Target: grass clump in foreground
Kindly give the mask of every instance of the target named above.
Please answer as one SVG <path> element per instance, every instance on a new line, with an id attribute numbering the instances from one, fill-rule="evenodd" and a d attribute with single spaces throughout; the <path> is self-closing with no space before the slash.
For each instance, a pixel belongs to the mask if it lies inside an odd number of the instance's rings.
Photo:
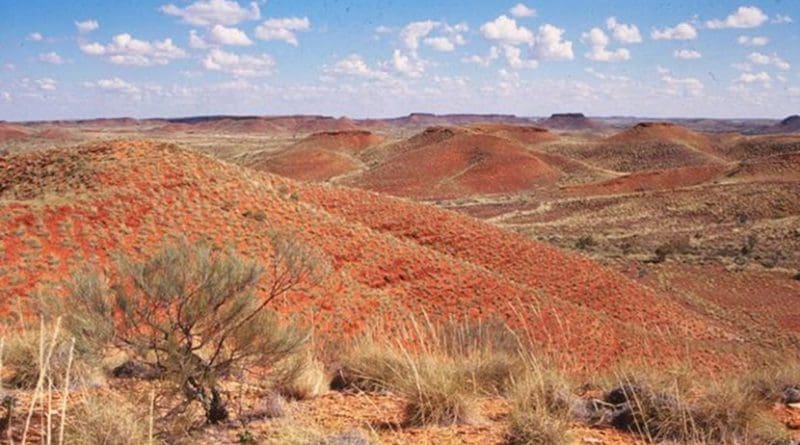
<path id="1" fill-rule="evenodd" d="M 568 386 L 560 375 L 547 371 L 535 372 L 532 368 L 514 387 L 510 395 L 511 410 L 509 416 L 509 427 L 506 438 L 508 445 L 564 445 L 572 443 L 573 439 L 570 433 L 570 422 L 572 414 L 572 400 L 576 397 L 571 394 Z"/>
<path id="2" fill-rule="evenodd" d="M 768 408 L 755 394 L 747 382 L 748 377 L 715 379 L 688 374 L 655 374 L 651 372 L 635 373 L 619 375 L 617 387 L 606 394 L 605 401 L 616 406 L 611 422 L 616 428 L 632 432 L 651 443 L 674 441 L 681 443 L 720 444 L 791 445 L 793 441 L 788 429 L 768 413 Z"/>

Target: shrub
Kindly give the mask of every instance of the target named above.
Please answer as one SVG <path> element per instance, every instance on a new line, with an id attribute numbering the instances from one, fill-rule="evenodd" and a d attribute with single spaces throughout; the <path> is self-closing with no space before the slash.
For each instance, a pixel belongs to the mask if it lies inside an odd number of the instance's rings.
<path id="1" fill-rule="evenodd" d="M 408 357 L 410 373 L 396 377 L 396 387 L 406 399 L 405 420 L 408 425 L 420 426 L 433 424 L 444 425 L 467 424 L 473 422 L 477 417 L 476 401 L 468 386 L 458 375 L 458 370 L 450 360 L 431 356 L 412 357 Z"/>
<path id="2" fill-rule="evenodd" d="M 307 333 L 283 326 L 269 307 L 270 303 L 288 292 L 321 281 L 325 268 L 317 253 L 285 236 L 273 233 L 271 262 L 266 269 L 255 262 L 241 258 L 232 251 L 217 250 L 202 243 L 191 244 L 183 240 L 160 251 L 145 261 L 137 262 L 124 257 L 118 259 L 120 279 L 107 288 L 103 278 L 79 275 L 62 309 L 67 327 L 77 336 L 91 337 L 98 343 L 110 343 L 129 352 L 134 359 L 158 370 L 161 377 L 172 382 L 184 400 L 177 412 L 196 402 L 202 406 L 207 422 L 216 423 L 228 418 L 228 410 L 219 386 L 220 379 L 238 372 L 268 371 L 300 350 L 307 340 Z M 259 299 L 254 292 L 265 273 L 267 294 Z"/>
<path id="3" fill-rule="evenodd" d="M 530 370 L 528 374 L 519 381 L 512 390 L 510 399 L 511 409 L 509 416 L 509 429 L 507 433 L 506 440 L 509 445 L 559 445 L 571 443 L 572 439 L 569 430 L 569 423 L 571 412 L 571 394 L 566 383 L 554 373 Z"/>

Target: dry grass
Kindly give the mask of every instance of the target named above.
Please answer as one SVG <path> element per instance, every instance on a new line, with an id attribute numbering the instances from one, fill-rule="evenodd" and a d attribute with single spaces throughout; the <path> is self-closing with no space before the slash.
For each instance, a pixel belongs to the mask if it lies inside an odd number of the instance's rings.
<path id="1" fill-rule="evenodd" d="M 506 439 L 509 445 L 560 445 L 572 443 L 572 438 L 570 434 L 570 421 L 573 396 L 565 380 L 560 375 L 550 371 L 531 368 L 513 388 L 510 394 L 511 411 L 509 415 L 509 428 Z"/>
<path id="2" fill-rule="evenodd" d="M 770 445 L 791 444 L 792 440 L 787 429 L 768 413 L 767 408 L 748 382 L 749 376 L 739 377 L 723 376 L 715 378 L 699 376 L 690 372 L 658 373 L 646 371 L 638 374 L 628 372 L 618 376 L 617 396 L 626 400 L 627 407 L 624 413 L 615 417 L 614 422 L 616 427 L 629 430 L 649 442 L 677 441 L 683 443 L 712 444 L 751 444 Z"/>
<path id="3" fill-rule="evenodd" d="M 148 420 L 148 411 L 147 407 L 134 406 L 119 397 L 108 395 L 85 393 L 71 406 L 71 412 L 66 424 L 64 443 L 75 445 L 139 445 L 155 443 L 149 441 Z"/>

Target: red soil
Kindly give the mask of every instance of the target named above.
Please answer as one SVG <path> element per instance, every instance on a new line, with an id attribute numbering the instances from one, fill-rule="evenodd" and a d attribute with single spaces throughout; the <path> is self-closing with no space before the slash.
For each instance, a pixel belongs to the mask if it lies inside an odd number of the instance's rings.
<path id="1" fill-rule="evenodd" d="M 512 125 L 488 123 L 486 124 L 476 124 L 469 127 L 473 132 L 492 135 L 506 138 L 524 144 L 535 144 L 559 139 L 559 136 L 550 132 L 546 129 L 534 126 Z"/>
<path id="2" fill-rule="evenodd" d="M 15 140 L 25 139 L 31 136 L 31 132 L 26 128 L 22 126 L 11 124 L 4 123 L 0 123 L 0 142 L 10 141 Z"/>
<path id="3" fill-rule="evenodd" d="M 511 193 L 526 190 L 538 185 L 554 184 L 560 173 L 521 145 L 500 137 L 466 131 L 462 129 L 434 128 L 385 149 L 385 153 L 379 164 L 358 177 L 352 179 L 350 183 L 361 188 L 385 192 L 395 195 L 422 198 L 445 198 L 478 194 Z"/>
<path id="4" fill-rule="evenodd" d="M 303 181 L 325 181 L 337 176 L 357 170 L 359 166 L 358 161 L 347 155 L 336 151 L 309 147 L 288 148 L 289 149 L 279 154 L 263 159 L 256 160 L 249 164 L 252 168 Z"/>
<path id="5" fill-rule="evenodd" d="M 772 178 L 784 180 L 796 180 L 800 179 L 800 152 L 779 154 L 766 157 L 743 161 L 725 175 L 737 179 L 758 180 Z"/>
<path id="6" fill-rule="evenodd" d="M 324 284 L 307 293 L 295 294 L 278 303 L 278 309 L 313 325 L 322 338 L 354 335 L 379 322 L 387 330 L 405 323 L 409 314 L 439 320 L 455 317 L 504 318 L 525 326 L 544 345 L 560 351 L 566 363 L 588 370 L 624 359 L 665 363 L 688 354 L 698 363 L 729 364 L 736 360 L 722 348 L 709 346 L 731 337 L 714 323 L 686 309 L 675 302 L 593 262 L 454 213 L 362 191 L 301 184 L 226 164 L 193 152 L 149 142 L 117 142 L 81 148 L 12 156 L 0 160 L 0 271 L 0 287 L 6 291 L 5 310 L 19 297 L 24 301 L 48 286 L 60 287 L 69 269 L 94 264 L 113 270 L 109 257 L 116 250 L 139 256 L 163 246 L 165 237 L 182 234 L 192 239 L 207 238 L 236 247 L 242 254 L 267 262 L 270 254 L 269 229 L 288 231 L 322 251 L 330 259 L 333 271 Z M 250 216 L 255 210 L 267 213 L 265 222 Z M 41 176 L 42 167 L 52 171 Z"/>
<path id="7" fill-rule="evenodd" d="M 566 193 L 573 196 L 585 196 L 627 193 L 658 190 L 665 190 L 702 184 L 720 176 L 725 168 L 719 165 L 703 165 L 661 170 L 638 172 L 629 174 L 602 182 L 564 188 Z"/>
<path id="8" fill-rule="evenodd" d="M 330 131 L 315 133 L 309 136 L 295 145 L 294 148 L 312 148 L 332 150 L 359 151 L 383 142 L 384 138 L 371 132 L 363 130 L 350 130 L 348 131 Z"/>

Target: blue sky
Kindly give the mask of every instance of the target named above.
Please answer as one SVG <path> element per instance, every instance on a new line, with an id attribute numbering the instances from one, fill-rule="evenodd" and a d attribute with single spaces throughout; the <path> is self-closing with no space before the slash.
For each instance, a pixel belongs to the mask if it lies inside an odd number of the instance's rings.
<path id="1" fill-rule="evenodd" d="M 321 114 L 357 117 L 386 117 L 421 111 L 441 113 L 507 113 L 535 116 L 574 110 L 594 115 L 631 115 L 655 117 L 779 117 L 800 112 L 800 1 L 792 0 L 676 0 L 665 2 L 633 0 L 515 1 L 323 0 L 319 1 L 179 0 L 102 1 L 0 0 L 0 119 L 13 121 L 123 116 L 166 117 L 211 114 Z"/>

